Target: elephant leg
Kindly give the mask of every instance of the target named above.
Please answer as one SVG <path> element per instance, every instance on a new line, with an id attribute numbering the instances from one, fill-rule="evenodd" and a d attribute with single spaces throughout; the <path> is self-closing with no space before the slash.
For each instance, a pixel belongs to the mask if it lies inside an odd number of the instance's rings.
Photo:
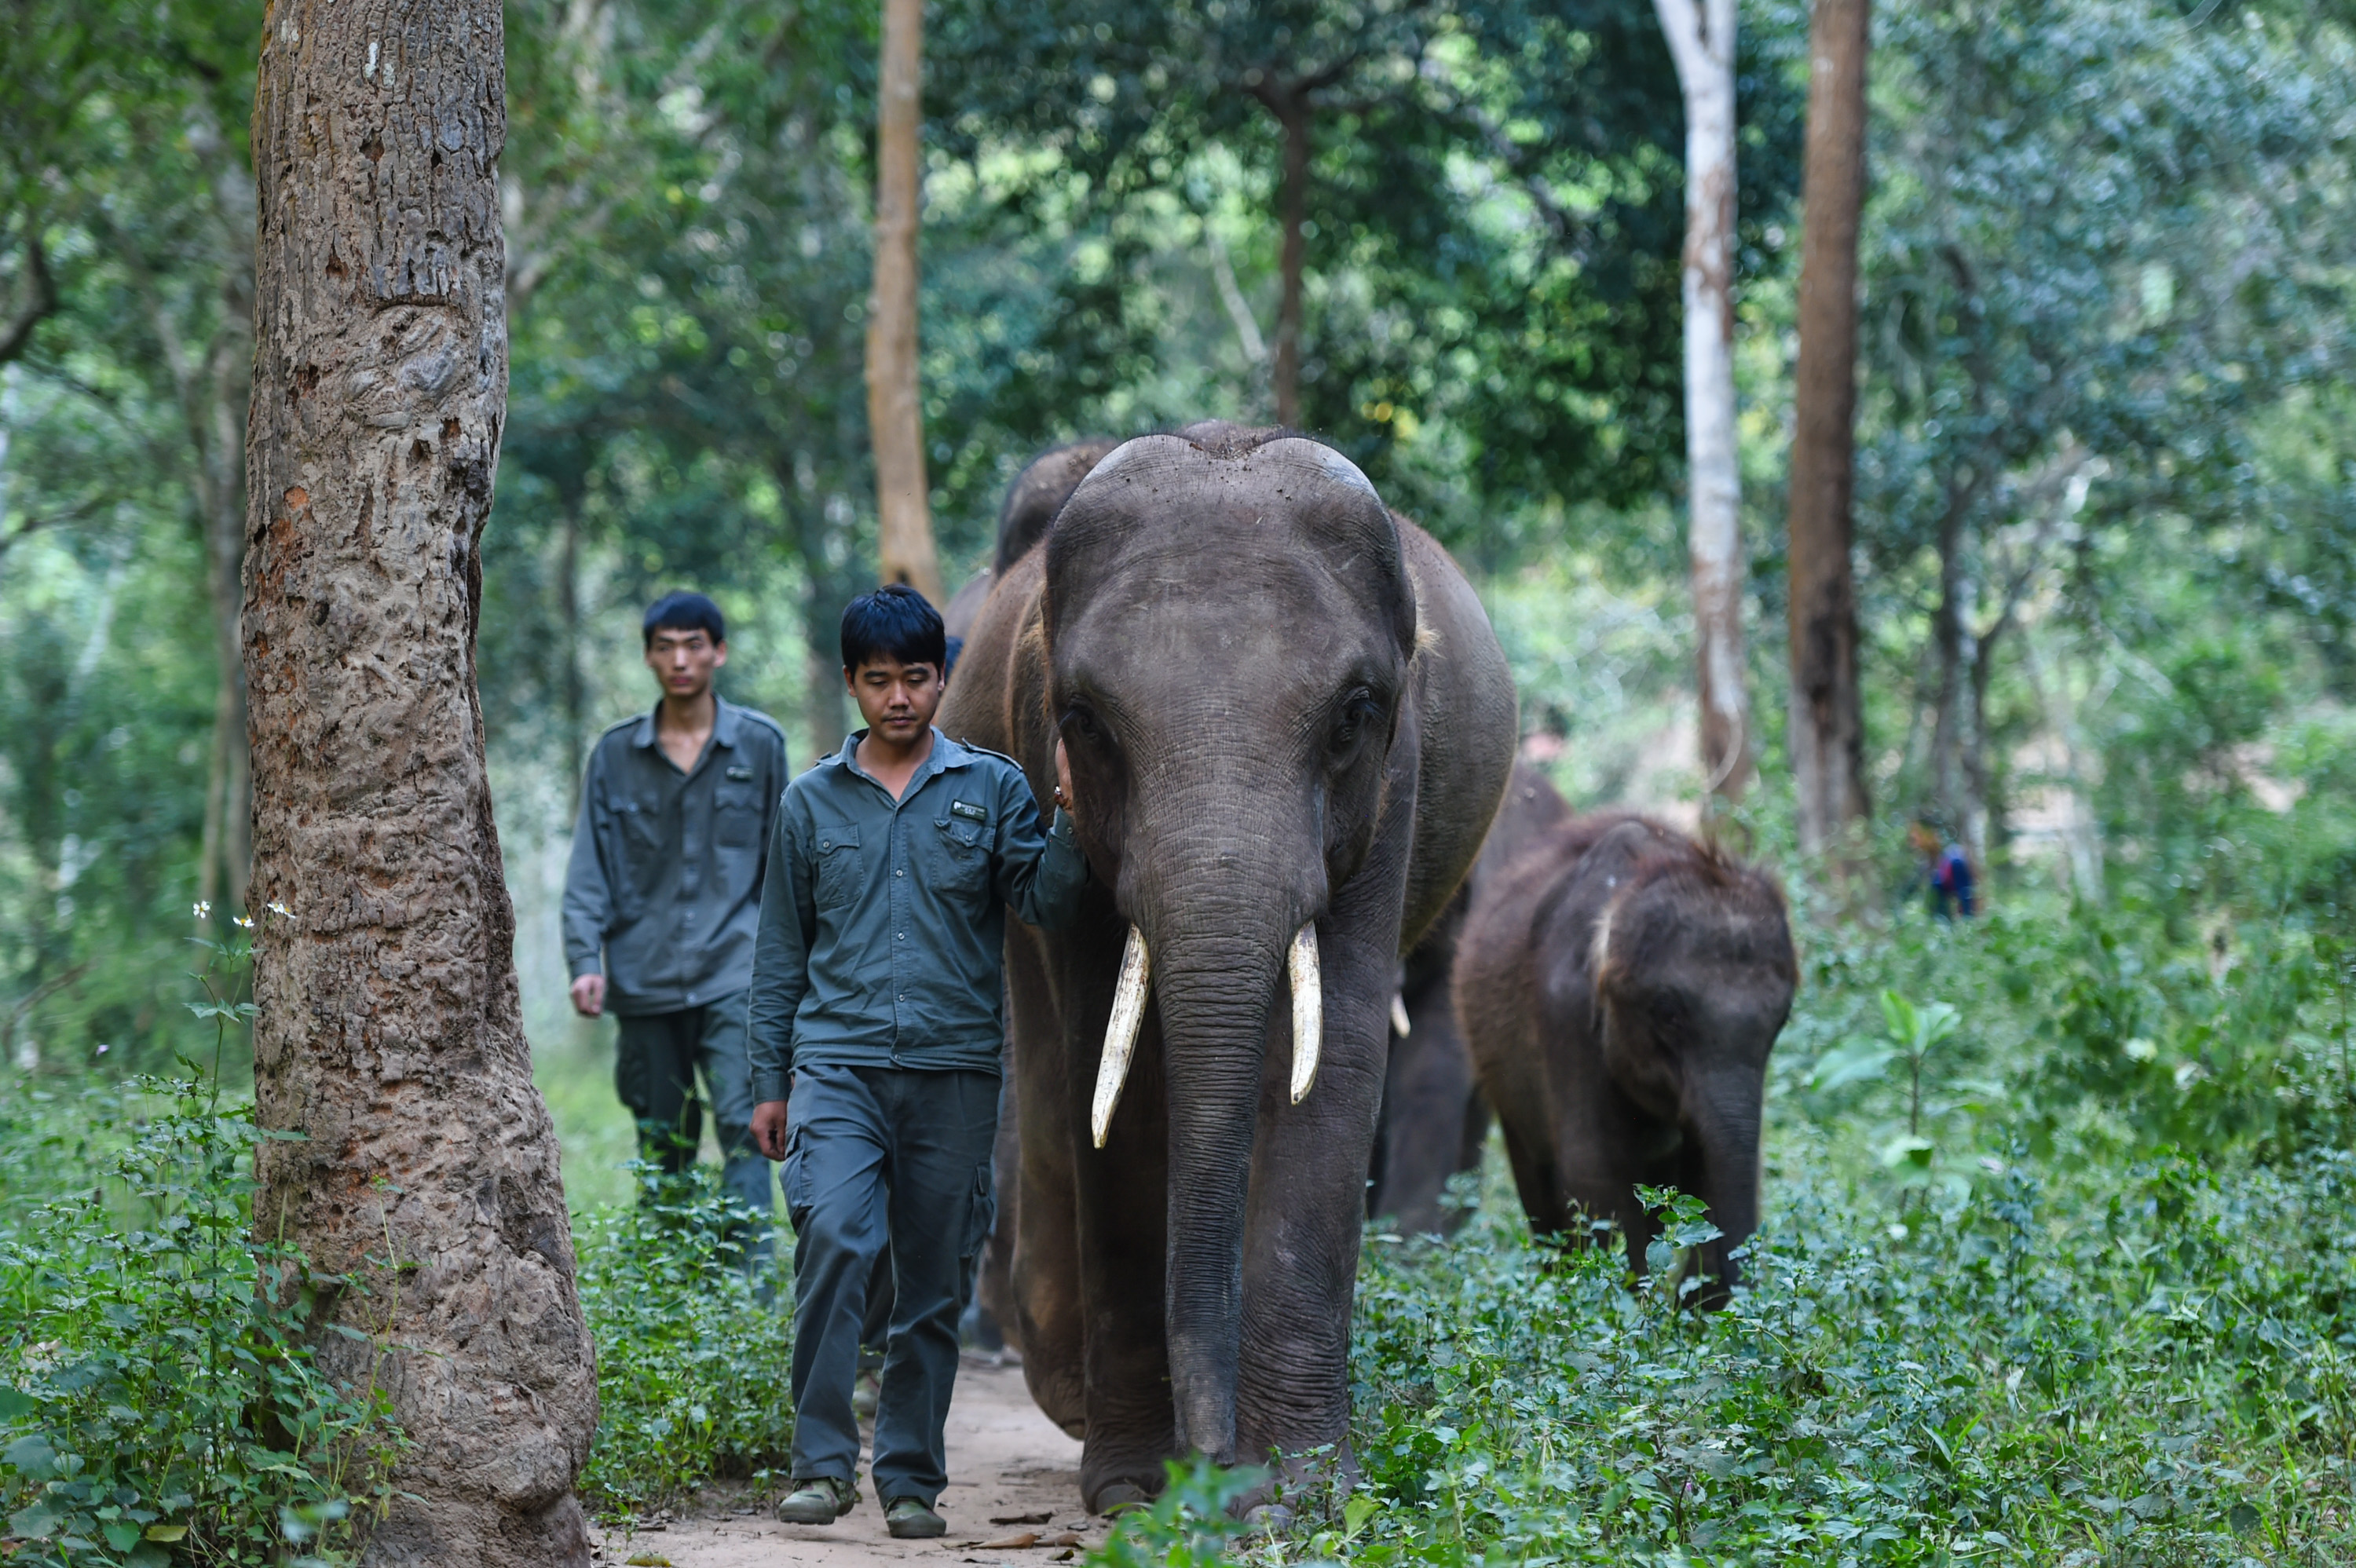
<path id="1" fill-rule="evenodd" d="M 1391 1043 L 1391 1064 L 1385 1093 L 1383 1176 L 1375 1211 L 1392 1218 L 1402 1233 L 1419 1234 L 1453 1229 L 1456 1217 L 1444 1211 L 1440 1201 L 1448 1179 L 1478 1161 L 1479 1136 L 1485 1132 L 1485 1115 L 1472 1139 L 1471 1158 L 1466 1157 L 1468 1105 L 1480 1105 L 1470 1056 L 1456 1026 L 1448 986 L 1443 975 L 1425 978 L 1404 995 L 1411 1032 Z"/>
<path id="2" fill-rule="evenodd" d="M 1398 928 L 1369 932 L 1344 909 L 1320 927 L 1325 1031 L 1317 1078 L 1301 1104 L 1290 1104 L 1290 1008 L 1277 1007 L 1262 1079 L 1246 1232 L 1241 1346 L 1237 1409 L 1238 1460 L 1249 1461 L 1345 1443 L 1349 1410 L 1348 1339 L 1364 1211 L 1362 1189 L 1385 1073 Z"/>
<path id="3" fill-rule="evenodd" d="M 1002 1108 L 1001 1137 L 1011 1119 L 1017 1140 L 1012 1160 L 1013 1219 L 1011 1228 L 1001 1213 L 1001 1227 L 1012 1237 L 1007 1262 L 1007 1309 L 1001 1322 L 1022 1350 L 1026 1384 L 1039 1408 L 1068 1433 L 1079 1436 L 1085 1407 L 1084 1310 L 1080 1294 L 1072 1150 L 1058 1115 L 1063 1096 L 1064 1044 L 1036 933 L 1010 922 L 1006 946 L 1012 1092 Z M 1009 1173 L 1001 1164 L 1001 1185 Z"/>
<path id="4" fill-rule="evenodd" d="M 1509 1164 L 1523 1208 L 1533 1234 L 1575 1240 L 1582 1238 L 1570 1236 L 1570 1216 L 1560 1192 L 1551 1150 L 1542 1127 L 1534 1134 L 1526 1123 L 1526 1118 L 1501 1112 L 1499 1119 Z"/>
<path id="5" fill-rule="evenodd" d="M 1063 1033 L 1060 1127 L 1074 1165 L 1079 1295 L 1085 1307 L 1085 1426 L 1080 1489 L 1091 1511 L 1158 1493 L 1177 1443 L 1164 1312 L 1168 1139 L 1162 1036 L 1156 1010 L 1150 1006 L 1104 1149 L 1093 1148 L 1088 1124 L 1097 1072 L 1118 976 L 1124 930 L 1106 901 L 1087 911 L 1057 944 L 1055 980 Z"/>

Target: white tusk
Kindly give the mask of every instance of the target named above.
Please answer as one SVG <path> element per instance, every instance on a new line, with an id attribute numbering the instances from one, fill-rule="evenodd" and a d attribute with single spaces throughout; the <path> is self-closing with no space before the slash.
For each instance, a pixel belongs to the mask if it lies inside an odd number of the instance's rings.
<path id="1" fill-rule="evenodd" d="M 1124 948 L 1119 982 L 1104 1042 L 1092 1104 L 1092 1135 L 1095 1148 L 1105 1147 L 1112 1115 L 1122 1091 L 1141 1020 L 1149 987 L 1150 962 L 1146 943 L 1139 927 L 1130 925 Z"/>
<path id="2" fill-rule="evenodd" d="M 1288 955 L 1292 1006 L 1293 1044 L 1290 1100 L 1296 1105 L 1305 1098 L 1314 1081 L 1319 1064 L 1323 1030 L 1322 987 L 1317 940 L 1313 922 L 1304 923 L 1295 937 Z"/>
<path id="3" fill-rule="evenodd" d="M 1403 1040 L 1411 1034 L 1411 1021 L 1404 1002 L 1402 994 L 1395 992 L 1390 1003 L 1390 1019 L 1393 1031 Z"/>

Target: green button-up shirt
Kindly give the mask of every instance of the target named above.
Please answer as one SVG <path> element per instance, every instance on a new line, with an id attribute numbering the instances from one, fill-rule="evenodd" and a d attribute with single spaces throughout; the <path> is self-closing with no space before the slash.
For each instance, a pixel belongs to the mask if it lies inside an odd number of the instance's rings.
<path id="1" fill-rule="evenodd" d="M 861 732 L 789 785 L 776 824 L 763 897 L 750 1007 L 752 1082 L 755 1102 L 784 1100 L 796 1064 L 998 1071 L 1002 1036 L 1001 958 L 1007 909 L 1028 924 L 1056 930 L 1076 917 L 1087 868 L 1062 810 L 1044 834 L 1028 780 L 1012 759 L 951 740 L 935 730 L 931 752 L 899 800 L 854 761 Z"/>
<path id="2" fill-rule="evenodd" d="M 719 699 L 712 736 L 693 768 L 683 773 L 659 748 L 653 711 L 615 725 L 596 741 L 587 766 L 562 904 L 565 947 L 572 976 L 605 972 L 609 1009 L 623 1016 L 683 1010 L 742 992 L 750 985 L 767 839 L 788 776 L 785 736 L 775 721 L 755 710 Z"/>

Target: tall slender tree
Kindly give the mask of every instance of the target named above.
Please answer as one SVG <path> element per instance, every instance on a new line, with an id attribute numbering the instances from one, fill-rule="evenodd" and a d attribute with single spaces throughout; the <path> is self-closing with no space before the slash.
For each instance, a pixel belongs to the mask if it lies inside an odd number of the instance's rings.
<path id="1" fill-rule="evenodd" d="M 1710 794 L 1722 800 L 1739 799 L 1751 780 L 1752 742 L 1741 618 L 1744 573 L 1732 354 L 1733 326 L 1732 275 L 1736 207 L 1735 0 L 1655 0 L 1676 71 L 1686 112 L 1686 234 L 1681 265 L 1687 444 L 1689 474 L 1689 555 L 1697 634 L 1701 752 Z"/>
<path id="2" fill-rule="evenodd" d="M 924 0 L 884 0 L 874 229 L 874 279 L 867 322 L 867 376 L 870 420 L 877 487 L 881 577 L 885 581 L 909 583 L 936 603 L 945 603 L 929 511 L 918 371 L 918 233 L 920 219 L 921 43 Z"/>
<path id="3" fill-rule="evenodd" d="M 594 1362 L 578 1298 L 553 1127 L 531 1080 L 512 960 L 514 925 L 492 814 L 474 654 L 482 592 L 480 556 L 505 411 L 504 260 L 497 174 L 505 132 L 502 13 L 497 0 L 391 0 L 376 6 L 279 0 L 267 19 L 252 125 L 259 229 L 243 633 L 254 756 L 256 1089 L 261 1125 L 255 1225 L 298 1241 L 321 1275 L 317 1346 L 323 1363 L 353 1384 L 385 1390 L 409 1438 L 390 1513 L 374 1526 L 364 1561 L 379 1564 L 587 1565 L 590 1546 L 573 1485 L 595 1426 Z"/>
<path id="4" fill-rule="evenodd" d="M 1863 730 L 1852 549 L 1858 229 L 1864 190 L 1869 0 L 1815 0 L 1811 17 L 1809 99 L 1804 175 L 1804 235 L 1798 300 L 1799 336 L 1788 518 L 1790 707 L 1788 736 L 1802 847 L 1818 855 L 1834 848 L 1869 809 L 1862 772 Z"/>

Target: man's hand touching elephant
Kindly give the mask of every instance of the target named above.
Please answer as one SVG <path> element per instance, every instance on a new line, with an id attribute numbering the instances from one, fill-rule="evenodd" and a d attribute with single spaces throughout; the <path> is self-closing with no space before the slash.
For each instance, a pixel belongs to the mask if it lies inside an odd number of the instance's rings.
<path id="1" fill-rule="evenodd" d="M 1064 741 L 1059 738 L 1056 742 L 1055 758 L 1056 783 L 1052 791 L 1055 804 L 1067 812 L 1075 812 L 1075 796 L 1072 785 L 1068 758 Z"/>

